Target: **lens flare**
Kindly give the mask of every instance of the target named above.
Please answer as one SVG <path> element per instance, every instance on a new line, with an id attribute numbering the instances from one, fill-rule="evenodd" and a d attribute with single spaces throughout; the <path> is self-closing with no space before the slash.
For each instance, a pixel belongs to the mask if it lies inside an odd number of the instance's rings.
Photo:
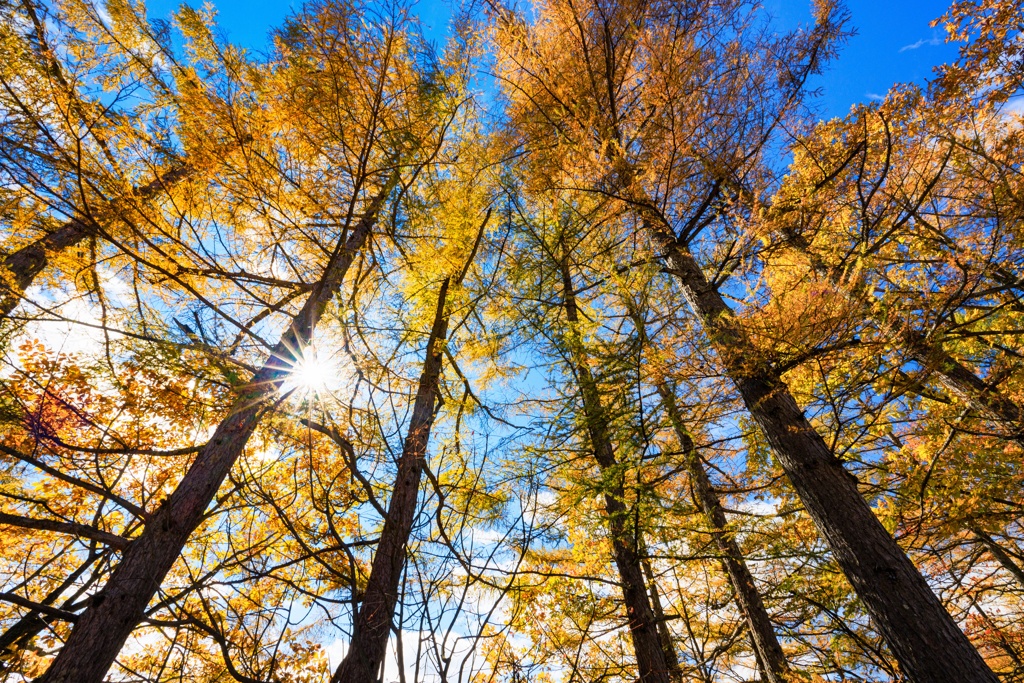
<path id="1" fill-rule="evenodd" d="M 282 385 L 282 393 L 293 393 L 300 397 L 318 396 L 334 392 L 344 384 L 341 368 L 335 359 L 319 354 L 315 348 L 307 347 L 301 354 L 293 365 Z"/>

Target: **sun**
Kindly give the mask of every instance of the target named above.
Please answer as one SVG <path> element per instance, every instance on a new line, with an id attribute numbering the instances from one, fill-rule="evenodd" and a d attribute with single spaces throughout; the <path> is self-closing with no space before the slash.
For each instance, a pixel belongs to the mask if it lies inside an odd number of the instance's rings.
<path id="1" fill-rule="evenodd" d="M 287 374 L 281 388 L 282 393 L 293 393 L 301 397 L 318 396 L 332 393 L 341 388 L 344 383 L 345 374 L 337 360 L 330 355 L 321 353 L 314 347 L 307 347 L 300 354 Z"/>

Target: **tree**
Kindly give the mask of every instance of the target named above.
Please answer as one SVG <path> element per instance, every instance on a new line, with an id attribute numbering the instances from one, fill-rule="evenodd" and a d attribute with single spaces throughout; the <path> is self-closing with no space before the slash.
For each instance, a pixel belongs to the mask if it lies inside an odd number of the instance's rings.
<path id="1" fill-rule="evenodd" d="M 202 59 L 177 60 L 166 27 L 154 30 L 138 7 L 116 4 L 109 25 L 91 4 L 74 2 L 61 3 L 50 9 L 29 0 L 5 5 L 3 96 L 1 105 L 5 111 L 4 152 L 0 169 L 9 183 L 5 189 L 12 230 L 3 269 L 0 317 L 8 318 L 37 277 L 52 264 L 94 268 L 73 249 L 98 238 L 118 244 L 134 230 L 160 237 L 160 205 L 185 199 L 181 186 L 211 173 L 220 156 L 244 143 L 244 136 L 223 125 L 231 110 L 195 72 Z M 180 22 L 188 35 L 189 25 L 187 12 Z M 202 113 L 215 114 L 212 121 L 202 121 Z M 176 149 L 176 142 L 192 154 Z"/>
<path id="2" fill-rule="evenodd" d="M 445 273 L 438 290 L 434 314 L 425 348 L 423 366 L 402 451 L 397 463 L 397 473 L 371 569 L 354 624 L 348 651 L 331 680 L 337 683 L 357 682 L 373 679 L 382 666 L 399 593 L 399 585 L 406 566 L 406 550 L 417 511 L 417 502 L 432 427 L 437 414 L 442 371 L 452 306 L 449 292 L 460 288 L 473 262 L 491 214 L 488 210 L 463 264 L 454 272 Z"/>

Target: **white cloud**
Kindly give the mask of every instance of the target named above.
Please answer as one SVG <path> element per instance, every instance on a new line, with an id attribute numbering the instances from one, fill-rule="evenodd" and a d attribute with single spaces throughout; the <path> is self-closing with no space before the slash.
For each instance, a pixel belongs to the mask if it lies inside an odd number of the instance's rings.
<path id="1" fill-rule="evenodd" d="M 905 45 L 899 49 L 899 53 L 918 49 L 924 46 L 938 46 L 944 41 L 936 35 L 928 39 L 921 39 L 911 44 Z"/>

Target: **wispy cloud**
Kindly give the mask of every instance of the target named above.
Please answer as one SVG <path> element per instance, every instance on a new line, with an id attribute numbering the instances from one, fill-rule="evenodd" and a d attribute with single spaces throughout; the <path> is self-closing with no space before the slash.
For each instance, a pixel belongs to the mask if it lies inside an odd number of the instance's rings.
<path id="1" fill-rule="evenodd" d="M 881 94 L 870 92 L 865 93 L 866 97 L 870 100 L 877 101 L 883 101 L 886 99 L 884 95 L 879 95 Z"/>
<path id="2" fill-rule="evenodd" d="M 899 52 L 902 53 L 906 51 L 915 50 L 927 45 L 928 46 L 937 46 L 943 43 L 942 39 L 937 36 L 934 36 L 929 39 L 921 39 L 911 44 L 906 45 L 900 48 Z"/>

